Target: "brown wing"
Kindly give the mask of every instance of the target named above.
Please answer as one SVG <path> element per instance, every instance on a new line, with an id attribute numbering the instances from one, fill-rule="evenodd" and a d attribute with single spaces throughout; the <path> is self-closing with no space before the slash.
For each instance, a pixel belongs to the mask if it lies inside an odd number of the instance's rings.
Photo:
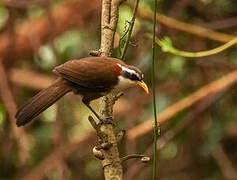
<path id="1" fill-rule="evenodd" d="M 91 89 L 105 89 L 109 88 L 117 83 L 118 79 L 115 72 L 114 71 L 116 64 L 117 63 L 123 64 L 123 62 L 114 58 L 94 57 L 88 57 L 83 59 L 73 60 L 69 61 L 55 68 L 54 71 L 55 72 L 65 79 L 80 86 L 85 87 Z"/>

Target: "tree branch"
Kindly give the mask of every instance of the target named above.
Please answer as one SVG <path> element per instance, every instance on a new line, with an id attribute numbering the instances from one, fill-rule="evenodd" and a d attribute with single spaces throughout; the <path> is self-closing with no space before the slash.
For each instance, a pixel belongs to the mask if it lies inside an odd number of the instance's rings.
<path id="1" fill-rule="evenodd" d="M 8 111 L 9 118 L 11 127 L 15 136 L 16 141 L 19 148 L 19 154 L 20 158 L 24 164 L 26 162 L 29 156 L 29 155 L 26 149 L 28 143 L 25 132 L 23 128 L 18 128 L 17 129 L 15 116 L 16 112 L 16 106 L 10 87 L 9 87 L 6 73 L 2 63 L 0 59 L 0 91 L 2 100 L 4 104 Z"/>
<path id="2" fill-rule="evenodd" d="M 130 154 L 132 155 L 128 155 L 122 158 L 121 159 L 122 162 L 124 162 L 130 159 L 135 159 L 136 158 L 142 160 L 140 161 L 145 163 L 150 161 L 150 157 L 144 155 L 136 154 Z"/>
<path id="3" fill-rule="evenodd" d="M 114 127 L 110 124 L 101 124 L 99 129 L 100 133 L 96 132 L 101 140 L 101 143 L 107 143 L 112 145 L 107 149 L 102 149 L 103 153 L 103 160 L 101 160 L 103 167 L 104 172 L 104 176 L 106 180 L 114 179 L 118 180 L 123 178 L 123 171 L 117 145 L 117 139 L 116 135 L 114 131 Z M 100 52 L 100 56 L 111 56 L 113 47 L 115 31 L 117 26 L 119 10 L 119 6 L 122 1 L 120 0 L 103 0 L 102 3 L 101 26 L 101 39 Z M 103 119 L 110 118 L 113 116 L 113 106 L 116 100 L 118 99 L 114 92 L 102 98 L 101 105 L 100 109 L 101 115 Z"/>

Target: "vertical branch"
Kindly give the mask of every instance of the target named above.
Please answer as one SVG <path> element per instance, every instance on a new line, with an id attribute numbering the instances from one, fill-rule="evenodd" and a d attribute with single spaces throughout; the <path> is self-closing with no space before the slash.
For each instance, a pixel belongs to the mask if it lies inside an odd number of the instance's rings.
<path id="1" fill-rule="evenodd" d="M 160 133 L 160 130 L 157 118 L 156 105 L 156 98 L 155 77 L 155 48 L 156 44 L 155 40 L 156 28 L 156 22 L 157 4 L 157 0 L 155 0 L 154 12 L 153 27 L 153 33 L 152 50 L 152 75 L 151 73 L 152 81 L 152 87 L 153 101 L 154 119 L 154 148 L 153 165 L 153 172 L 152 179 L 155 180 L 157 179 L 157 162 L 158 158 L 157 151 L 157 140 Z"/>
<path id="2" fill-rule="evenodd" d="M 99 132 L 99 137 L 101 141 L 101 147 L 103 143 L 109 145 L 105 147 L 107 148 L 102 148 L 101 151 L 103 154 L 103 158 L 101 161 L 103 166 L 104 174 L 105 179 L 108 180 L 112 179 L 121 180 L 123 177 L 123 172 L 118 150 L 117 143 L 116 135 L 114 131 L 114 126 L 110 124 L 101 124 L 97 133 Z M 111 56 L 112 54 L 113 45 L 114 41 L 114 37 L 117 25 L 118 20 L 119 6 L 124 0 L 103 0 L 102 3 L 101 27 L 101 35 L 100 56 Z M 110 118 L 113 116 L 113 106 L 117 98 L 118 97 L 112 93 L 102 98 L 101 105 L 100 109 L 101 115 L 103 119 Z"/>
<path id="3" fill-rule="evenodd" d="M 27 143 L 26 140 L 26 135 L 24 129 L 20 128 L 17 128 L 16 123 L 15 125 L 16 120 L 14 116 L 15 116 L 16 112 L 16 105 L 13 98 L 10 88 L 8 85 L 6 73 L 3 66 L 1 59 L 0 62 L 0 91 L 2 100 L 8 111 L 9 118 L 10 120 L 10 124 L 16 139 L 17 145 L 18 143 L 20 159 L 24 162 L 28 159 L 29 155 L 25 147 Z"/>
<path id="4" fill-rule="evenodd" d="M 114 39 L 115 29 L 112 29 L 110 22 L 110 18 L 111 4 L 111 0 L 103 0 L 102 2 L 102 6 L 101 23 L 101 42 L 100 46 L 101 56 L 111 56 L 112 54 L 113 43 Z M 114 26 L 113 28 L 115 28 Z"/>

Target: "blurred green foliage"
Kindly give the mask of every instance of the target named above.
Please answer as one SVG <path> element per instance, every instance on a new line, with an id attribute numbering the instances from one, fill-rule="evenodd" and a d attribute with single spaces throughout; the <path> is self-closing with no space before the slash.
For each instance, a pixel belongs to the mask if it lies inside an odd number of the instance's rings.
<path id="1" fill-rule="evenodd" d="M 69 59 L 75 58 L 81 56 L 81 51 L 79 50 L 83 48 L 84 40 L 85 42 L 87 37 L 86 33 L 79 30 L 70 30 L 72 31 L 67 31 L 61 35 L 57 37 L 54 41 L 55 50 L 62 61 L 63 62 L 67 61 Z"/>
<path id="2" fill-rule="evenodd" d="M 6 117 L 7 113 L 6 109 L 4 105 L 0 103 L 0 128 L 2 128 L 3 124 L 6 120 Z"/>
<path id="3" fill-rule="evenodd" d="M 9 15 L 8 12 L 7 8 L 3 6 L 0 5 L 0 18 L 1 16 L 0 21 L 0 29 L 2 29 L 2 26 L 3 28 L 7 20 Z"/>
<path id="4" fill-rule="evenodd" d="M 95 133 L 91 133 L 92 128 L 87 119 L 90 113 L 81 102 L 81 98 L 69 95 L 63 98 L 58 104 L 51 107 L 41 115 L 31 124 L 25 128 L 29 142 L 26 149 L 31 154 L 26 164 L 22 164 L 19 155 L 19 151 L 6 109 L 1 101 L 0 106 L 0 180 L 14 180 L 24 176 L 33 171 L 46 158 L 63 146 L 68 146 L 63 154 L 71 150 L 68 144 L 77 142 L 81 146 L 65 157 L 57 157 L 59 166 L 50 170 L 45 173 L 44 179 L 54 180 L 63 179 L 102 179 L 103 174 L 100 162 L 92 156 L 92 150 L 96 143 L 90 139 L 80 144 L 87 136 L 96 137 Z M 197 113 L 201 104 L 192 106 L 176 115 L 162 125 L 161 136 L 168 132 L 175 134 L 159 152 L 159 167 L 160 179 L 188 180 L 192 179 L 217 180 L 226 179 L 223 168 L 219 164 L 226 164 L 225 160 L 219 161 L 213 154 L 219 146 L 224 149 L 229 160 L 235 169 L 237 162 L 236 152 L 237 148 L 237 122 L 237 87 L 233 86 L 216 99 L 202 111 Z M 212 49 L 221 45 L 223 43 L 216 42 L 170 28 L 158 23 L 157 32 L 162 48 L 157 48 L 157 108 L 159 113 L 176 102 L 184 98 L 211 82 L 236 69 L 237 57 L 236 45 L 221 53 L 206 57 L 198 58 L 194 60 L 179 55 L 176 50 L 195 52 Z M 57 65 L 73 59 L 87 56 L 90 50 L 98 49 L 100 42 L 100 17 L 93 14 L 94 18 L 91 23 L 86 19 L 82 28 L 75 27 L 60 34 L 50 42 L 44 44 L 33 54 L 31 59 L 22 59 L 10 67 L 45 75 L 52 75 L 51 70 Z M 160 2 L 158 12 L 179 20 L 198 25 L 206 26 L 217 31 L 233 35 L 237 35 L 236 23 L 228 18 L 237 18 L 237 5 L 235 0 L 206 0 L 190 1 L 169 0 Z M 138 88 L 128 89 L 122 98 L 117 102 L 114 112 L 118 124 L 116 131 L 123 129 L 128 130 L 152 118 L 152 108 L 151 97 L 146 95 Z M 139 18 L 136 21 L 131 40 L 126 56 L 126 63 L 139 67 L 145 73 L 145 82 L 150 86 L 150 68 L 152 53 L 151 39 L 146 36 L 152 32 L 152 22 Z M 149 133 L 127 144 L 126 138 L 120 145 L 121 157 L 135 153 L 146 154 L 152 143 L 152 134 Z M 137 160 L 129 160 L 124 167 L 126 177 L 139 180 L 151 179 L 151 163 L 142 164 Z M 30 8 L 18 9 L 17 26 L 34 18 L 43 17 L 47 12 L 44 6 L 34 6 Z M 123 36 L 132 16 L 132 9 L 123 4 L 120 8 L 120 14 L 116 37 L 116 43 Z M 26 100 L 38 92 L 10 81 L 14 96 L 18 106 L 22 105 Z M 9 17 L 9 6 L 0 3 L 0 29 L 2 33 Z M 145 8 L 153 9 L 153 0 L 141 1 Z M 51 6 L 60 6 L 61 0 L 53 0 L 49 2 Z M 99 102 L 92 102 L 93 107 L 98 111 Z M 229 24 L 222 28 L 220 22 Z M 187 119 L 191 121 L 185 125 Z M 202 102 L 209 101 L 205 98 Z"/>

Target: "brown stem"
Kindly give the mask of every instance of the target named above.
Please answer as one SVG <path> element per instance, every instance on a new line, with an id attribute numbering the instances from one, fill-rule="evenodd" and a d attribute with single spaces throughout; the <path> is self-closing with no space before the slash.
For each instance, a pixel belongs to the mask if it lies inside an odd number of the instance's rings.
<path id="1" fill-rule="evenodd" d="M 26 162 L 29 156 L 29 155 L 26 149 L 27 142 L 26 135 L 24 129 L 20 128 L 18 128 L 17 129 L 15 116 L 16 112 L 16 105 L 12 95 L 11 90 L 8 84 L 7 76 L 3 65 L 1 59 L 0 61 L 0 92 L 2 100 L 4 104 L 8 111 L 9 118 L 11 127 L 13 131 L 19 148 L 19 152 L 20 158 L 22 161 L 22 162 Z"/>
<path id="2" fill-rule="evenodd" d="M 101 143 L 108 143 L 112 145 L 112 146 L 105 150 L 103 150 L 104 159 L 101 162 L 103 166 L 104 176 L 106 180 L 114 179 L 119 180 L 123 178 L 123 172 L 121 162 L 119 155 L 117 144 L 117 140 L 116 135 L 114 131 L 114 127 L 110 124 L 102 124 L 100 127 L 100 134 Z M 119 6 L 122 1 L 120 0 L 103 0 L 102 3 L 101 26 L 101 41 L 100 50 L 101 56 L 111 56 L 112 54 L 113 45 L 114 41 L 114 37 L 117 25 L 118 19 L 118 13 Z M 113 116 L 113 106 L 117 98 L 117 96 L 112 93 L 102 98 L 100 111 L 103 118 L 104 119 L 108 118 Z"/>

